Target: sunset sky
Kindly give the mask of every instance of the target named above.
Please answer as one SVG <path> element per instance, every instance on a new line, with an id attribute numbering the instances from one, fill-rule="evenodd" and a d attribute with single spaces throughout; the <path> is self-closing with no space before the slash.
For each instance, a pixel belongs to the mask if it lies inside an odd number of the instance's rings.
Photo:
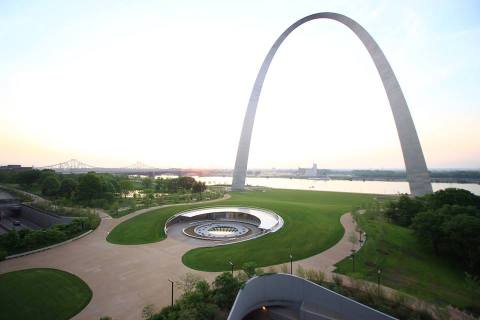
<path id="1" fill-rule="evenodd" d="M 0 164 L 48 165 L 74 158 L 95 166 L 121 167 L 137 161 L 160 167 L 233 168 L 241 126 L 252 86 L 263 59 L 276 38 L 291 24 L 306 15 L 318 12 L 333 11 L 347 15 L 363 25 L 376 40 L 389 60 L 407 99 L 429 168 L 480 168 L 480 1 L 279 1 L 181 1 L 16 1 L 2 0 L 0 7 Z M 378 74 L 366 50 L 350 30 L 335 21 L 312 21 L 293 32 L 277 53 L 267 76 L 258 108 L 250 154 L 249 168 L 290 168 L 309 166 L 314 162 L 321 168 L 404 168 L 403 160 L 392 114 Z"/>

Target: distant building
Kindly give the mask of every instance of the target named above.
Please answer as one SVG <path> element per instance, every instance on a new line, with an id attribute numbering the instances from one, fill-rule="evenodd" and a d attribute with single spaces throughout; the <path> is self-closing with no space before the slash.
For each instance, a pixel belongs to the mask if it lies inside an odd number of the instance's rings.
<path id="1" fill-rule="evenodd" d="M 0 166 L 0 171 L 17 172 L 25 171 L 30 170 L 32 170 L 32 167 L 23 167 L 20 165 L 8 165 L 4 166 Z"/>
<path id="2" fill-rule="evenodd" d="M 299 168 L 298 171 L 298 175 L 304 177 L 317 177 L 318 173 L 317 164 L 315 163 L 313 163 L 312 168 Z"/>

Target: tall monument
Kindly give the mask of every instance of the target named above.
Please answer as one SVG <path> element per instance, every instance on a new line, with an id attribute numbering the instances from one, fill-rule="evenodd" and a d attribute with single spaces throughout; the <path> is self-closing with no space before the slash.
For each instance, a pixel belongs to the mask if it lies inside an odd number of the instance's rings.
<path id="1" fill-rule="evenodd" d="M 351 29 L 362 42 L 372 58 L 380 76 L 388 98 L 396 126 L 404 159 L 411 195 L 420 196 L 432 192 L 431 182 L 422 150 L 414 124 L 401 88 L 389 63 L 379 46 L 366 30 L 356 22 L 348 17 L 340 14 L 328 12 L 323 12 L 307 16 L 299 20 L 286 29 L 274 43 L 264 60 L 258 74 L 252 90 L 244 120 L 236 158 L 235 168 L 233 174 L 232 190 L 237 191 L 244 190 L 252 131 L 259 98 L 267 71 L 279 47 L 292 31 L 303 24 L 312 20 L 321 19 L 329 19 L 337 21 Z"/>

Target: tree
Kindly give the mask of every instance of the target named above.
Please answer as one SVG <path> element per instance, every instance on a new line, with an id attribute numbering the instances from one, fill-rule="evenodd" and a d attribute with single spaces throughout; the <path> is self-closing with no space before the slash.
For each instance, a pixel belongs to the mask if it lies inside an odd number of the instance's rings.
<path id="1" fill-rule="evenodd" d="M 53 196 L 57 194 L 60 188 L 60 183 L 58 179 L 55 175 L 48 175 L 43 181 L 41 187 L 42 194 L 46 196 Z"/>
<path id="2" fill-rule="evenodd" d="M 46 178 L 53 176 L 58 177 L 56 172 L 54 170 L 50 169 L 45 169 L 41 170 L 39 175 L 38 182 L 41 186 L 42 185 Z"/>
<path id="3" fill-rule="evenodd" d="M 154 190 L 150 189 L 145 189 L 144 191 L 145 199 L 145 203 L 147 206 L 151 206 L 153 202 L 154 198 L 155 200 L 155 195 Z"/>
<path id="4" fill-rule="evenodd" d="M 32 169 L 34 170 L 29 170 L 17 173 L 16 181 L 20 184 L 25 187 L 30 187 L 35 183 L 37 182 L 40 177 L 40 171 L 38 170 Z"/>
<path id="5" fill-rule="evenodd" d="M 464 214 L 459 214 L 452 218 L 443 225 L 443 230 L 449 242 L 449 246 L 452 254 L 456 256 L 465 263 L 468 269 L 477 274 L 480 272 L 480 218 Z"/>
<path id="6" fill-rule="evenodd" d="M 179 188 L 180 188 L 179 184 L 179 180 L 177 179 L 167 179 L 166 181 L 167 185 L 167 189 L 168 193 L 176 193 Z"/>
<path id="7" fill-rule="evenodd" d="M 111 180 L 104 178 L 106 177 L 101 177 L 102 191 L 102 198 L 109 200 L 112 200 L 114 197 L 117 190 L 115 188 Z"/>
<path id="8" fill-rule="evenodd" d="M 7 251 L 6 251 L 1 248 L 0 249 L 0 261 L 6 260 L 5 259 L 7 256 Z"/>
<path id="9" fill-rule="evenodd" d="M 142 179 L 142 184 L 145 190 L 146 189 L 151 189 L 153 186 L 153 182 L 154 182 L 152 178 L 147 177 L 147 178 Z"/>
<path id="10" fill-rule="evenodd" d="M 161 178 L 157 178 L 155 181 L 155 188 L 156 192 L 166 192 L 167 190 L 167 184 L 166 179 Z"/>
<path id="11" fill-rule="evenodd" d="M 423 211 L 424 207 L 423 202 L 419 199 L 412 199 L 407 195 L 403 195 L 396 201 L 392 201 L 387 205 L 386 216 L 390 218 L 393 222 L 402 226 L 409 226 L 411 223 L 413 218 L 418 212 Z"/>
<path id="12" fill-rule="evenodd" d="M 190 177 L 179 177 L 178 180 L 178 187 L 187 190 L 191 190 L 195 182 L 196 182 L 194 178 Z"/>
<path id="13" fill-rule="evenodd" d="M 120 181 L 119 185 L 120 193 L 124 195 L 125 199 L 127 197 L 128 193 L 134 189 L 133 183 L 127 178 Z"/>
<path id="14" fill-rule="evenodd" d="M 465 275 L 465 283 L 470 294 L 471 300 L 471 304 L 472 308 L 476 303 L 476 300 L 480 294 L 480 278 L 477 276 L 472 275 L 466 272 Z"/>
<path id="15" fill-rule="evenodd" d="M 176 287 L 184 292 L 190 292 L 194 290 L 196 286 L 196 284 L 202 280 L 203 279 L 199 276 L 195 274 L 191 273 L 187 273 L 180 279 L 182 280 L 175 282 Z"/>
<path id="16" fill-rule="evenodd" d="M 192 192 L 196 193 L 200 193 L 205 191 L 207 187 L 206 186 L 204 182 L 196 181 L 193 184 L 192 188 Z"/>
<path id="17" fill-rule="evenodd" d="M 214 299 L 215 303 L 222 309 L 228 311 L 234 302 L 238 292 L 241 287 L 242 283 L 229 272 L 225 272 L 215 278 L 214 285 Z"/>
<path id="18" fill-rule="evenodd" d="M 418 237 L 425 242 L 430 242 L 433 246 L 436 255 L 440 255 L 440 250 L 439 246 L 445 235 L 443 231 L 443 224 L 445 221 L 446 215 L 439 211 L 428 210 L 428 211 L 419 213 L 415 216 L 411 225 L 415 232 Z"/>
<path id="19" fill-rule="evenodd" d="M 162 309 L 161 312 L 155 315 L 150 319 L 155 320 L 218 320 L 223 318 L 218 307 L 212 302 L 212 291 L 208 283 L 204 280 L 200 280 L 195 285 L 195 289 L 184 293 L 181 298 L 177 300 L 174 306 L 170 306 Z"/>
<path id="20" fill-rule="evenodd" d="M 480 197 L 475 195 L 469 191 L 462 189 L 450 188 L 446 188 L 448 189 L 438 191 L 432 194 L 424 196 L 424 200 L 426 203 L 427 207 L 434 209 L 438 209 L 446 205 L 472 206 L 480 209 Z"/>
<path id="21" fill-rule="evenodd" d="M 71 178 L 64 178 L 66 179 L 62 180 L 58 194 L 61 196 L 68 198 L 71 198 L 76 190 L 78 186 L 78 182 L 74 180 Z"/>
<path id="22" fill-rule="evenodd" d="M 89 172 L 89 173 L 82 175 L 79 179 L 78 192 L 78 196 L 80 200 L 85 200 L 90 201 L 94 199 L 98 199 L 102 197 L 103 190 L 102 186 L 102 182 L 99 176 L 93 172 Z"/>

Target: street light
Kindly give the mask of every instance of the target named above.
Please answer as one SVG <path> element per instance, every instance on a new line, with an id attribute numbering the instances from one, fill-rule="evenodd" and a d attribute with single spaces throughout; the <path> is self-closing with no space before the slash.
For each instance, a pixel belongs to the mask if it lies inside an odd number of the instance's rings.
<path id="1" fill-rule="evenodd" d="M 230 264 L 231 268 L 232 277 L 234 274 L 234 266 L 233 262 L 229 261 L 228 263 Z"/>
<path id="2" fill-rule="evenodd" d="M 378 269 L 377 272 L 377 294 L 379 297 L 380 293 L 380 283 L 381 269 Z"/>
<path id="3" fill-rule="evenodd" d="M 351 258 L 352 258 L 353 268 L 353 272 L 355 272 L 355 251 L 354 249 L 350 250 L 352 251 Z"/>
<path id="4" fill-rule="evenodd" d="M 173 295 L 174 291 L 173 293 L 174 287 L 174 281 L 173 281 L 169 279 L 168 280 L 171 284 L 171 306 L 173 306 Z"/>
<path id="5" fill-rule="evenodd" d="M 290 274 L 293 274 L 293 258 L 292 254 L 289 255 L 290 261 Z"/>

